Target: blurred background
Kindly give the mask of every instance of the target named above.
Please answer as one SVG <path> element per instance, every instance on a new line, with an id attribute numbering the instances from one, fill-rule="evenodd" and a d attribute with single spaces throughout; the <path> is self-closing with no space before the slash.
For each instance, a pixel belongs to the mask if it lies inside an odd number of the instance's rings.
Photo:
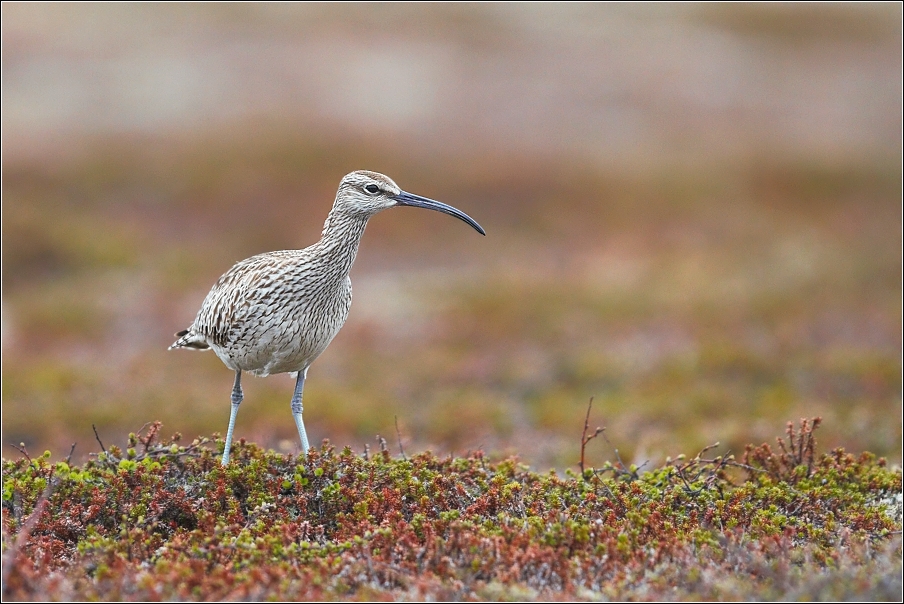
<path id="1" fill-rule="evenodd" d="M 316 241 L 342 175 L 357 168 L 385 172 L 406 190 L 455 205 L 487 228 L 485 239 L 448 215 L 408 209 L 390 210 L 372 219 L 352 273 L 356 298 L 347 325 L 309 372 L 304 417 L 313 443 L 325 438 L 360 452 L 382 434 L 396 451 L 395 417 L 407 452 L 516 454 L 537 469 L 575 467 L 588 400 L 595 398 L 590 423 L 608 430 L 588 447 L 588 464 L 599 465 L 618 449 L 625 462 L 654 462 L 719 441 L 735 452 L 781 434 L 788 420 L 822 415 L 820 446 L 872 451 L 900 463 L 902 434 L 901 4 L 698 4 L 684 5 L 513 4 L 347 5 L 293 4 L 2 4 L 2 455 L 17 456 L 9 442 L 64 457 L 76 441 L 76 460 L 97 449 L 92 423 L 109 446 L 154 419 L 189 438 L 226 431 L 233 374 L 212 354 L 167 350 L 175 332 L 189 326 L 212 283 L 237 260 L 265 251 L 304 247 Z M 247 379 L 235 436 L 290 453 L 300 448 L 289 408 L 293 379 L 282 375 Z"/>

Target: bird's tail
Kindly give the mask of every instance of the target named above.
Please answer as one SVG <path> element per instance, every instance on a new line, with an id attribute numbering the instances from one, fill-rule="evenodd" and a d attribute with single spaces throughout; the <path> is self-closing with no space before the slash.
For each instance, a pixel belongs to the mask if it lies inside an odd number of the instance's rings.
<path id="1" fill-rule="evenodd" d="M 169 351 L 176 348 L 186 348 L 198 350 L 204 350 L 209 349 L 209 345 L 207 342 L 206 337 L 191 330 L 191 329 L 187 329 L 174 334 L 178 339 L 169 347 Z"/>

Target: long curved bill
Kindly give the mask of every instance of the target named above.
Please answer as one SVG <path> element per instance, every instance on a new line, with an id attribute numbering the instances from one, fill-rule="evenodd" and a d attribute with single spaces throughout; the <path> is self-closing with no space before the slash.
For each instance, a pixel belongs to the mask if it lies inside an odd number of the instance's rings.
<path id="1" fill-rule="evenodd" d="M 402 191 L 393 198 L 397 201 L 397 205 L 423 208 L 438 211 L 455 217 L 465 222 L 471 226 L 482 235 L 486 235 L 484 229 L 474 220 L 466 214 L 455 208 L 446 204 L 427 198 L 419 196 Z"/>

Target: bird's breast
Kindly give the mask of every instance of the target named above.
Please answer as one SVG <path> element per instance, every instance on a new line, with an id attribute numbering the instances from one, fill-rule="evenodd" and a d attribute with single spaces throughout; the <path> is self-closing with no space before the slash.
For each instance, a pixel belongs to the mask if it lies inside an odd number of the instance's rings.
<path id="1" fill-rule="evenodd" d="M 328 282 L 314 283 L 309 282 L 291 287 L 274 283 L 274 287 L 261 286 L 248 291 L 236 305 L 225 336 L 214 348 L 228 366 L 261 375 L 304 370 L 325 350 L 344 324 L 349 312 L 351 301 L 350 283 L 347 278 L 331 287 Z"/>

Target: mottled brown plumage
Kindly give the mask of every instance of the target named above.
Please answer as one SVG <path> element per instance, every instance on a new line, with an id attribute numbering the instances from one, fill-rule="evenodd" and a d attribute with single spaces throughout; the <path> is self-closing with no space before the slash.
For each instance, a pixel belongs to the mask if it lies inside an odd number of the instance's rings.
<path id="1" fill-rule="evenodd" d="M 356 171 L 345 176 L 341 181 L 334 205 L 325 222 L 321 239 L 306 249 L 268 252 L 238 262 L 220 278 L 207 295 L 193 323 L 187 329 L 176 334 L 178 338 L 170 348 L 211 349 L 236 374 L 232 397 L 232 409 L 222 462 L 227 465 L 237 409 L 243 398 L 240 382 L 242 371 L 261 376 L 277 373 L 299 372 L 291 405 L 304 453 L 309 447 L 302 419 L 302 394 L 304 380 L 309 366 L 327 347 L 345 322 L 351 305 L 352 291 L 349 276 L 368 218 L 383 210 L 401 204 L 441 211 L 465 221 L 483 235 L 483 230 L 474 220 L 451 206 L 404 192 L 389 178 L 376 172 Z"/>

